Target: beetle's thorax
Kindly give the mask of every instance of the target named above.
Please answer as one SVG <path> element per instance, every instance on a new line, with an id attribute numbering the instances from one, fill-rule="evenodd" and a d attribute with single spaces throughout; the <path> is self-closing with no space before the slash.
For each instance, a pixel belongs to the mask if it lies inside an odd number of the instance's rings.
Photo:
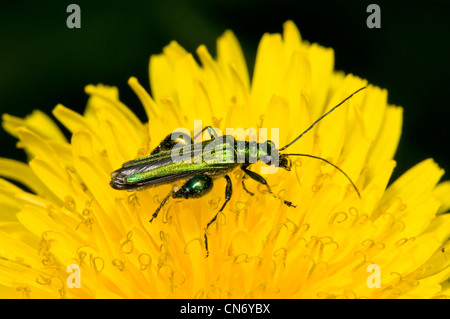
<path id="1" fill-rule="evenodd" d="M 272 147 L 274 145 L 272 141 L 267 141 L 262 143 L 258 143 L 255 141 L 236 141 L 234 146 L 235 150 L 235 154 L 237 155 L 237 161 L 241 163 L 251 164 L 255 163 L 260 160 L 271 156 L 273 151 Z"/>

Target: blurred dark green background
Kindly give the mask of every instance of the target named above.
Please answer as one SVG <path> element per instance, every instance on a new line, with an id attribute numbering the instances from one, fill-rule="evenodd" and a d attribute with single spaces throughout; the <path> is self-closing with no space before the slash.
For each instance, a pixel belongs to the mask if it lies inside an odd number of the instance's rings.
<path id="1" fill-rule="evenodd" d="M 449 133 L 450 103 L 448 96 L 448 79 L 450 75 L 450 1 L 437 1 L 239 1 L 235 0 L 223 1 L 77 1 L 73 0 L 44 4 L 35 1 L 1 3 L 0 16 L 0 111 L 23 117 L 37 108 L 49 113 L 58 102 L 79 112 L 83 111 L 87 98 L 83 90 L 86 84 L 102 83 L 119 87 L 121 99 L 144 120 L 144 113 L 138 100 L 126 83 L 129 76 L 135 76 L 148 89 L 148 62 L 151 54 L 160 53 L 164 45 L 175 39 L 190 52 L 194 52 L 198 45 L 205 44 L 214 55 L 216 39 L 227 29 L 233 29 L 245 52 L 248 66 L 252 68 L 258 43 L 264 32 L 282 32 L 282 23 L 291 18 L 297 25 L 304 39 L 334 48 L 336 69 L 353 73 L 389 90 L 389 103 L 404 106 L 404 123 L 401 144 L 396 156 L 398 162 L 395 177 L 422 160 L 431 156 L 450 173 Z M 0 156 L 26 160 L 23 151 L 15 148 L 15 139 L 0 131 Z M 366 8 L 371 2 L 381 6 L 381 29 L 368 29 Z M 66 7 L 74 2 L 81 7 L 81 29 L 68 29 Z"/>

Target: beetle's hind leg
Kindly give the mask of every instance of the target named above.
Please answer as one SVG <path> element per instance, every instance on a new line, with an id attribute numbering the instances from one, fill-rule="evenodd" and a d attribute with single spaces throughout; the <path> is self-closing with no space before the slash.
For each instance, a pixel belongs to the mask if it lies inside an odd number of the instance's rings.
<path id="1" fill-rule="evenodd" d="M 192 198 L 197 198 L 201 197 L 207 193 L 211 190 L 213 185 L 212 178 L 206 175 L 197 175 L 188 180 L 177 190 L 174 189 L 168 193 L 162 201 L 160 205 L 153 214 L 150 223 L 157 217 L 160 210 L 165 204 L 171 195 L 174 198 L 183 198 L 187 199 Z"/>
<path id="2" fill-rule="evenodd" d="M 225 201 L 221 208 L 216 214 L 208 223 L 206 227 L 204 237 L 205 243 L 206 257 L 210 256 L 209 255 L 208 244 L 207 231 L 210 225 L 215 221 L 216 221 L 218 214 L 223 211 L 225 207 L 231 198 L 232 194 L 232 183 L 230 177 L 227 175 L 223 176 L 226 180 L 225 197 Z"/>

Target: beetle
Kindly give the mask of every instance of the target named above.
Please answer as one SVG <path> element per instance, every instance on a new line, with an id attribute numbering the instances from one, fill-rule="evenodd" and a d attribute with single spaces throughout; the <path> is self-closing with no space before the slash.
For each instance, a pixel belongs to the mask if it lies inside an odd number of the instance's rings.
<path id="1" fill-rule="evenodd" d="M 207 130 L 211 138 L 194 144 L 189 135 L 181 132 L 174 132 L 165 137 L 157 147 L 148 156 L 125 162 L 122 167 L 112 172 L 110 184 L 113 189 L 135 191 L 150 187 L 156 187 L 161 185 L 184 181 L 181 187 L 175 186 L 163 199 L 149 221 L 152 222 L 170 197 L 175 198 L 199 198 L 207 194 L 213 188 L 213 180 L 222 177 L 226 179 L 225 196 L 225 201 L 219 210 L 206 226 L 204 238 L 206 252 L 206 256 L 209 256 L 207 234 L 208 227 L 217 219 L 218 214 L 224 210 L 232 195 L 232 183 L 228 174 L 238 167 L 244 172 L 244 176 L 264 185 L 270 194 L 276 197 L 264 177 L 249 169 L 252 163 L 251 158 L 261 161 L 268 165 L 273 165 L 289 171 L 293 165 L 289 156 L 301 156 L 320 160 L 332 166 L 345 176 L 349 181 L 360 198 L 360 193 L 350 177 L 340 168 L 326 159 L 309 154 L 289 153 L 280 153 L 296 142 L 309 131 L 321 120 L 353 96 L 367 87 L 363 87 L 357 90 L 317 119 L 304 131 L 288 144 L 277 150 L 274 141 L 268 140 L 262 143 L 254 143 L 247 141 L 238 141 L 232 136 L 228 135 L 219 137 L 211 126 L 206 126 L 199 134 Z M 174 150 L 179 151 L 181 148 L 184 161 L 174 159 Z M 204 155 L 207 147 L 213 156 L 206 159 Z M 290 207 L 295 207 L 292 202 L 284 200 L 284 204 Z M 242 184 L 245 191 L 254 196 L 245 186 L 244 179 Z M 237 155 L 245 160 L 241 163 L 236 160 Z"/>

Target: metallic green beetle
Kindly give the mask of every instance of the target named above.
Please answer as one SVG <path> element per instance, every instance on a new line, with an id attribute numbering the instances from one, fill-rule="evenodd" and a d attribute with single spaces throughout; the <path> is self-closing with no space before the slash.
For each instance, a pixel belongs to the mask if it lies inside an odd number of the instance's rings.
<path id="1" fill-rule="evenodd" d="M 233 136 L 217 136 L 213 128 L 209 126 L 202 129 L 201 133 L 207 130 L 212 138 L 198 143 L 193 143 L 190 136 L 184 133 L 176 132 L 170 134 L 153 150 L 149 156 L 126 162 L 121 168 L 111 173 L 111 180 L 110 184 L 113 189 L 134 191 L 149 187 L 154 187 L 179 181 L 185 181 L 181 187 L 175 187 L 167 194 L 153 214 L 150 223 L 156 217 L 169 198 L 199 198 L 208 193 L 213 188 L 213 179 L 221 177 L 226 178 L 225 201 L 220 209 L 206 226 L 205 236 L 204 234 L 206 254 L 208 256 L 207 228 L 216 220 L 219 213 L 223 211 L 232 194 L 232 183 L 228 173 L 239 167 L 243 170 L 244 174 L 257 182 L 266 186 L 269 193 L 275 196 L 264 177 L 250 170 L 249 166 L 257 160 L 264 162 L 265 164 L 283 168 L 290 171 L 292 164 L 288 156 L 299 156 L 308 157 L 320 160 L 332 166 L 342 173 L 349 181 L 360 197 L 359 191 L 347 174 L 334 164 L 323 158 L 307 154 L 279 154 L 298 140 L 322 119 L 357 93 L 366 87 L 362 87 L 353 93 L 316 120 L 302 133 L 291 142 L 280 149 L 276 149 L 276 145 L 270 140 L 263 143 L 253 143 L 246 141 L 236 141 Z M 183 160 L 174 160 L 173 152 L 174 148 L 180 148 Z M 212 157 L 205 159 L 205 148 L 212 150 Z M 292 202 L 284 201 L 287 206 L 295 207 Z M 242 182 L 244 190 L 253 195 L 245 186 L 244 180 Z M 241 164 L 236 158 L 245 159 Z"/>

